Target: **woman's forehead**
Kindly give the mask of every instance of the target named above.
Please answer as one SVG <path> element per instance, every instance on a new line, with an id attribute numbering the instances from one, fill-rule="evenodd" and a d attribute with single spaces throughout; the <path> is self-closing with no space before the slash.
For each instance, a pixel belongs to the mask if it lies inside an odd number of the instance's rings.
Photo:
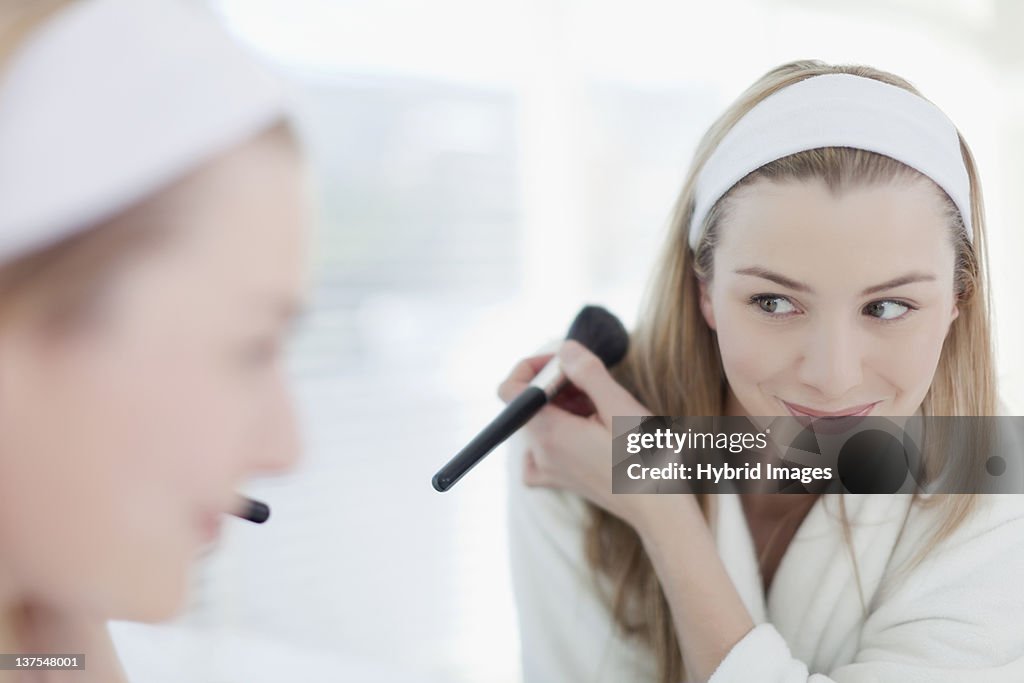
<path id="1" fill-rule="evenodd" d="M 744 188 L 731 198 L 721 229 L 719 249 L 739 252 L 763 250 L 768 247 L 794 248 L 800 244 L 816 250 L 851 249 L 926 249 L 929 244 L 949 246 L 948 218 L 936 190 L 925 181 L 916 183 L 860 185 L 851 186 L 839 192 L 831 192 L 822 180 L 777 182 L 761 181 Z"/>
<path id="2" fill-rule="evenodd" d="M 934 189 L 923 182 L 905 185 L 861 185 L 834 195 L 822 182 L 760 182 L 737 194 L 724 219 L 715 253 L 715 272 L 736 274 L 760 268 L 785 275 L 790 279 L 826 289 L 839 286 L 860 289 L 912 273 L 935 275 L 935 282 L 944 283 L 953 275 L 954 253 L 949 234 L 948 218 Z"/>

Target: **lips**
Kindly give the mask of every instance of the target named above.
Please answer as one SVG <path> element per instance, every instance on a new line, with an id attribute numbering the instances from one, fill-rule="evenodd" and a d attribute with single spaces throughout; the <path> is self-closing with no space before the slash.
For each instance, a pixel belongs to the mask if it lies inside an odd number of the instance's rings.
<path id="1" fill-rule="evenodd" d="M 788 410 L 796 416 L 805 416 L 817 418 L 825 417 L 829 418 L 838 417 L 859 416 L 868 414 L 879 401 L 860 405 L 838 411 L 822 411 L 809 408 L 804 406 L 783 401 Z"/>
<path id="2" fill-rule="evenodd" d="M 203 542 L 211 542 L 217 539 L 220 533 L 223 514 L 218 512 L 206 512 L 199 517 L 199 524 L 200 534 Z"/>
<path id="3" fill-rule="evenodd" d="M 805 428 L 811 428 L 815 433 L 824 434 L 843 434 L 854 427 L 870 414 L 879 401 L 832 412 L 816 410 L 796 404 L 792 404 L 783 400 L 782 402 L 793 417 Z"/>

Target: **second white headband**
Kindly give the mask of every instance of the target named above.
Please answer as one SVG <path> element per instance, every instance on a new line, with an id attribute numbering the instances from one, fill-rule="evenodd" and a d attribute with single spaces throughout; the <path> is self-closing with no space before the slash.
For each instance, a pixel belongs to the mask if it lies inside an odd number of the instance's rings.
<path id="1" fill-rule="evenodd" d="M 695 207 L 689 228 L 689 246 L 696 249 L 706 215 L 717 200 L 747 174 L 772 161 L 797 152 L 828 146 L 852 147 L 884 154 L 912 167 L 933 180 L 947 193 L 960 210 L 969 240 L 973 240 L 969 179 L 960 149 L 958 133 L 952 122 L 932 103 L 902 88 L 870 78 L 846 74 L 829 74 L 811 77 L 783 88 L 758 103 L 728 132 L 700 171 L 695 188 Z"/>
<path id="2" fill-rule="evenodd" d="M 180 0 L 81 0 L 68 5 L 36 30 L 5 65 L 0 84 L 0 252 L 0 263 L 64 238 L 123 209 L 287 114 L 284 85 L 252 60 L 208 14 Z"/>

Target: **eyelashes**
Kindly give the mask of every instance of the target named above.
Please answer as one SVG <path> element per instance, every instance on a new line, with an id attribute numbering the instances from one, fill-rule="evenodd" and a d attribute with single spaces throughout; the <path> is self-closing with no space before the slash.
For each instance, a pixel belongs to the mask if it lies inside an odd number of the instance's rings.
<path id="1" fill-rule="evenodd" d="M 900 322 L 908 317 L 919 308 L 901 299 L 881 299 L 868 303 L 862 310 L 870 317 L 882 324 L 890 324 Z M 773 320 L 785 320 L 798 313 L 798 309 L 788 297 L 774 294 L 757 294 L 750 297 L 747 301 L 748 305 L 754 306 L 758 312 Z M 874 315 L 870 312 L 880 312 L 884 315 L 886 307 L 895 307 L 906 310 L 893 317 L 882 317 L 882 315 Z M 780 307 L 791 309 L 779 312 Z M 772 310 L 766 310 L 769 305 Z"/>
<path id="2" fill-rule="evenodd" d="M 776 318 L 782 317 L 776 309 L 778 308 L 777 302 L 784 302 L 795 309 L 787 298 L 782 296 L 766 294 L 758 294 L 750 297 L 747 304 L 757 307 L 759 311 L 771 317 Z M 774 304 L 772 310 L 766 310 L 766 304 Z"/>

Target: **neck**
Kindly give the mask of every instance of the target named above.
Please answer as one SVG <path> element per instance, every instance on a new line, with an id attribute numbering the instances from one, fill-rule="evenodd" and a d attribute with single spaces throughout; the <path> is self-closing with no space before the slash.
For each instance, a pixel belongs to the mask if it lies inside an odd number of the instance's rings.
<path id="1" fill-rule="evenodd" d="M 127 683 L 127 678 L 120 664 L 105 620 L 61 612 L 24 598 L 15 591 L 0 576 L 0 653 L 37 652 L 54 652 L 85 653 L 89 656 L 91 674 L 83 673 L 83 677 L 73 677 L 83 683 Z M 11 681 L 66 680 L 62 678 L 10 678 L 0 671 L 0 683 L 7 683 Z"/>

